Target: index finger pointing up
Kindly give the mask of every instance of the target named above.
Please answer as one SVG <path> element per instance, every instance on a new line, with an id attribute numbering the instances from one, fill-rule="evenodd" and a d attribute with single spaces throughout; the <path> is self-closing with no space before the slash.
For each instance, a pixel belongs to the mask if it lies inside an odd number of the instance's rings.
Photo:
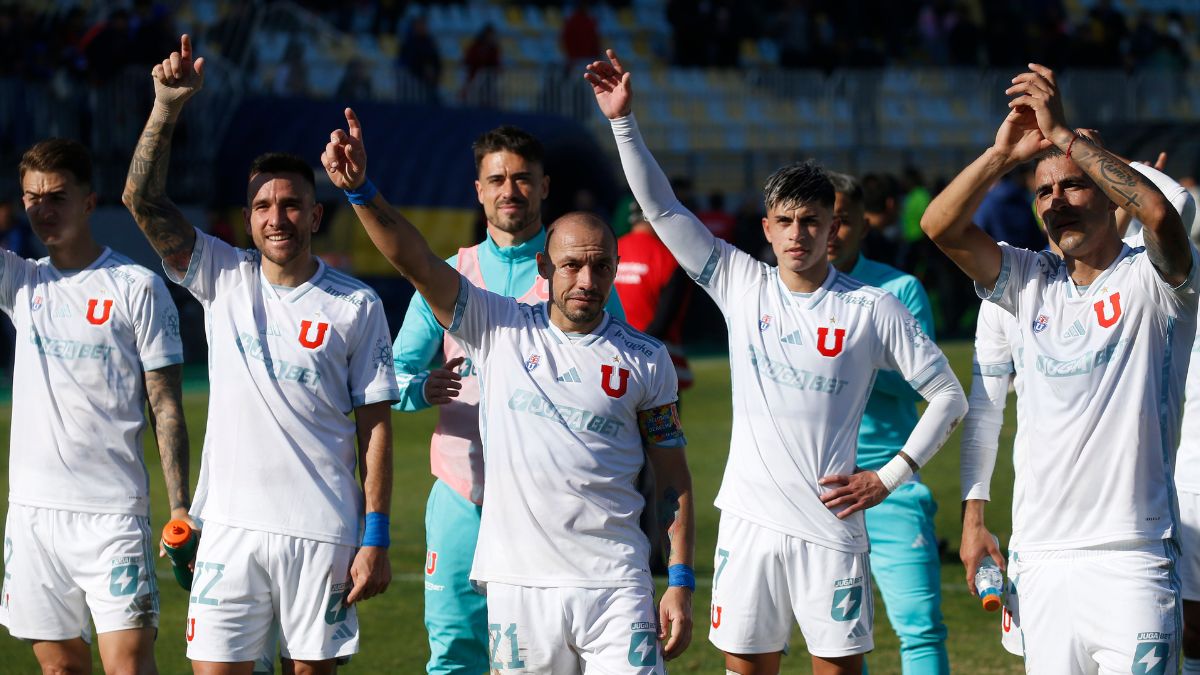
<path id="1" fill-rule="evenodd" d="M 359 120 L 354 112 L 351 108 L 347 107 L 344 112 L 347 122 L 350 134 L 354 138 L 361 141 L 362 139 L 362 129 Z"/>
<path id="2" fill-rule="evenodd" d="M 191 57 L 192 51 L 190 36 L 187 34 L 183 34 L 181 38 L 181 43 L 180 54 L 183 59 L 187 59 Z"/>

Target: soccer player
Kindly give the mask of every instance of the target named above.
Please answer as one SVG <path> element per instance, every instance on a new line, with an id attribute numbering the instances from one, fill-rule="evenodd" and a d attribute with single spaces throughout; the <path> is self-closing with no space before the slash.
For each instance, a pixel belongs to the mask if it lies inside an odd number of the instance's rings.
<path id="1" fill-rule="evenodd" d="M 486 586 L 491 669 L 556 675 L 582 672 L 663 673 L 663 659 L 680 655 L 690 642 L 693 538 L 691 481 L 676 409 L 676 378 L 664 346 L 603 311 L 617 266 L 615 237 L 604 223 L 591 214 L 571 213 L 550 224 L 537 267 L 548 285 L 549 301 L 533 306 L 480 289 L 432 253 L 416 229 L 391 207 L 366 178 L 367 159 L 357 116 L 345 110 L 349 131 L 335 130 L 321 158 L 333 184 L 343 189 L 374 243 L 426 299 L 439 322 L 460 342 L 480 373 L 480 415 L 487 488 L 471 579 Z M 659 500 L 676 502 L 679 510 L 673 524 L 669 587 L 655 612 L 649 568 L 650 542 L 638 525 L 645 501 L 637 489 L 637 478 L 646 461 L 653 463 L 660 487 Z"/>
<path id="2" fill-rule="evenodd" d="M 834 188 L 825 172 L 810 161 L 778 169 L 765 186 L 764 233 L 780 262 L 778 267 L 765 265 L 717 238 L 674 197 L 667 179 L 646 148 L 631 113 L 631 78 L 609 49 L 609 61 L 590 64 L 587 76 L 602 112 L 610 119 L 627 181 L 654 228 L 682 266 L 721 307 L 729 329 L 734 411 L 730 455 L 716 505 L 722 510 L 715 560 L 710 640 L 725 653 L 725 667 L 733 673 L 777 674 L 794 615 L 804 633 L 816 673 L 859 673 L 864 653 L 872 649 L 872 608 L 867 539 L 862 513 L 907 481 L 933 456 L 966 408 L 965 397 L 946 360 L 918 322 L 894 296 L 848 277 L 827 262 L 827 243 L 833 232 Z M 931 403 L 900 451 L 877 471 L 857 469 L 855 448 L 861 416 L 879 369 L 895 370 Z"/>
<path id="3" fill-rule="evenodd" d="M 690 301 L 691 287 L 686 274 L 657 235 L 637 204 L 632 202 L 629 217 L 631 228 L 629 232 L 618 239 L 618 252 L 620 259 L 614 286 L 628 312 L 628 322 L 637 329 L 665 343 L 675 365 L 681 391 L 692 387 L 693 377 L 682 344 L 683 319 Z"/>
<path id="4" fill-rule="evenodd" d="M 0 248 L 0 307 L 14 322 L 17 337 L 9 466 L 9 507 L 5 526 L 3 587 L 0 591 L 0 621 L 14 637 L 29 641 L 44 672 L 91 673 L 91 624 L 97 633 L 100 656 L 106 672 L 156 673 L 153 646 L 159 619 L 159 598 L 151 545 L 149 487 L 143 455 L 144 404 L 148 400 L 173 518 L 187 519 L 189 448 L 181 400 L 182 351 L 177 311 L 160 277 L 95 241 L 88 221 L 96 205 L 90 152 L 77 142 L 52 138 L 32 146 L 18 165 L 23 201 L 33 229 L 50 255 L 34 262 Z"/>
<path id="5" fill-rule="evenodd" d="M 1016 367 L 1021 362 L 1012 355 L 1019 354 L 1020 334 L 1016 320 L 997 304 L 983 301 L 978 316 L 969 411 L 963 423 L 961 459 L 962 496 L 964 501 L 979 500 L 980 517 L 985 502 L 990 499 L 990 484 L 998 450 L 1000 433 L 1010 381 L 1017 392 L 1017 438 L 1013 450 L 1024 451 L 1030 446 L 1021 436 L 1029 432 L 1027 401 L 1021 394 L 1025 380 Z M 1188 432 L 1198 421 L 1196 402 L 1198 393 L 1185 401 L 1182 435 L 1175 464 L 1175 480 L 1180 502 L 1181 577 L 1182 583 L 1184 626 L 1183 635 L 1184 673 L 1200 664 L 1188 658 L 1188 654 L 1200 655 L 1190 626 L 1200 625 L 1200 616 L 1189 618 L 1196 610 L 1200 594 L 1200 551 L 1190 542 L 1200 525 L 1200 516 L 1194 514 L 1191 493 L 1200 492 L 1192 475 L 1197 445 Z M 1154 167 L 1135 162 L 1129 165 L 1156 185 L 1186 224 L 1194 216 L 1196 205 L 1189 192 L 1161 170 L 1161 157 Z M 1000 567 L 1005 567 L 1001 551 L 989 545 L 988 532 L 973 525 L 964 529 L 964 536 L 985 541 L 961 548 L 969 588 L 975 593 L 973 574 L 983 555 L 991 555 Z M 1012 600 L 1013 591 L 1006 600 L 1013 614 L 1003 621 L 1004 646 L 1014 653 L 1022 655 L 1019 608 Z M 1135 220 L 1129 222 L 1119 208 L 1115 217 L 1118 230 L 1130 223 L 1137 232 L 1123 239 L 1132 250 L 1142 246 L 1141 223 Z M 1200 381 L 1200 370 L 1196 366 L 1196 346 L 1193 342 L 1187 387 L 1190 392 Z M 1098 141 L 1096 131 L 1080 129 L 1076 131 Z M 1050 250 L 1061 258 L 1061 252 L 1051 240 Z M 1014 456 L 1015 465 L 1028 460 Z M 1078 332 L 1073 323 L 1067 330 Z M 1017 518 L 1014 502 L 1014 523 Z"/>
<path id="6" fill-rule="evenodd" d="M 299 157 L 277 154 L 261 155 L 250 168 L 245 221 L 257 251 L 235 248 L 192 227 L 165 193 L 170 138 L 183 105 L 203 84 L 203 59 L 193 59 L 189 37 L 184 35 L 179 50 L 153 69 L 155 104 L 131 163 L 123 200 L 163 261 L 169 277 L 189 290 L 204 306 L 209 350 L 210 408 L 194 514 L 203 526 L 187 620 L 188 655 L 197 673 L 249 673 L 276 626 L 286 673 L 332 673 L 336 660 L 358 650 L 358 623 L 354 604 L 384 591 L 391 577 L 387 554 L 391 477 L 390 404 L 399 398 L 391 363 L 390 338 L 379 297 L 364 284 L 332 269 L 311 254 L 310 239 L 322 221 L 311 167 Z"/>
<path id="7" fill-rule="evenodd" d="M 490 668 L 486 598 L 472 586 L 469 576 L 477 540 L 484 489 L 483 455 L 479 427 L 479 386 L 476 368 L 462 347 L 439 324 L 425 298 L 415 293 L 393 347 L 395 372 L 402 392 L 395 410 L 414 411 L 438 405 L 439 421 L 430 446 L 431 470 L 436 478 L 426 506 L 425 619 L 431 654 L 426 670 L 432 674 L 478 674 Z M 534 305 L 548 300 L 548 282 L 537 274 L 536 255 L 546 247 L 540 207 L 548 192 L 551 178 L 545 174 L 541 142 L 527 132 L 512 126 L 502 126 L 482 134 L 473 145 L 477 177 L 475 188 L 487 222 L 487 237 L 482 243 L 462 249 L 446 261 L 476 286 Z M 623 317 L 616 294 L 611 295 L 606 309 L 617 318 Z M 446 364 L 439 368 L 428 368 L 440 348 Z"/>
<path id="8" fill-rule="evenodd" d="M 883 502 L 865 512 L 872 574 L 880 589 L 891 624 L 899 637 L 902 668 L 906 675 L 944 674 L 950 672 L 945 642 L 947 631 L 942 619 L 940 561 L 933 519 L 938 507 L 929 488 L 916 476 L 896 489 Z M 883 289 L 896 296 L 919 322 L 922 330 L 934 340 L 933 312 L 926 293 L 917 278 L 861 254 L 860 247 L 867 228 L 864 212 L 862 187 L 858 180 L 845 174 L 829 173 L 835 192 L 833 211 L 836 228 L 829 240 L 828 256 L 831 266 L 859 281 Z M 896 371 L 880 370 L 869 396 L 858 433 L 857 467 L 878 471 L 900 451 L 919 419 L 915 404 L 921 397 Z"/>
<path id="9" fill-rule="evenodd" d="M 1029 70 L 1012 79 L 1010 109 L 990 147 L 951 182 L 928 209 L 921 227 L 976 283 L 981 295 L 1014 317 L 1019 338 L 1013 353 L 1022 379 L 1021 431 L 1015 453 L 1016 482 L 1009 573 L 1019 591 L 1026 668 L 1029 673 L 1120 671 L 1167 673 L 1178 667 L 1180 626 L 1174 489 L 1171 472 L 1187 363 L 1184 350 L 1194 336 L 1197 304 L 1195 255 L 1178 214 L 1150 180 L 1067 125 L 1053 71 L 1032 63 Z M 990 185 L 1017 164 L 1040 157 L 1036 169 L 1035 209 L 1064 257 L 999 245 L 971 222 L 971 214 Z M 983 501 L 967 500 L 964 511 L 963 560 L 977 560 L 988 553 L 990 538 L 982 522 Z M 1144 248 L 1130 249 L 1117 235 L 1112 211 L 1120 205 L 1143 223 Z"/>

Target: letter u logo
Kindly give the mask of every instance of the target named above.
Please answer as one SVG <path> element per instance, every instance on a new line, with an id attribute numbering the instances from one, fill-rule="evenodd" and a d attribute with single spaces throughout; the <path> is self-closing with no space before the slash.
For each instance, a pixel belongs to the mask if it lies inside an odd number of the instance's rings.
<path id="1" fill-rule="evenodd" d="M 96 307 L 101 304 L 99 300 L 95 299 L 88 299 L 86 317 L 89 323 L 96 325 L 102 325 L 109 320 L 113 301 L 110 299 L 103 300 L 102 307 L 102 312 L 98 317 L 96 314 Z"/>
<path id="2" fill-rule="evenodd" d="M 826 327 L 820 327 L 817 331 L 817 348 L 820 354 L 827 357 L 834 357 L 842 352 L 846 330 L 839 328 L 834 330 L 834 345 L 831 347 L 826 344 L 830 329 Z"/>
<path id="3" fill-rule="evenodd" d="M 195 633 L 195 618 L 190 618 L 187 620 L 186 633 L 186 638 L 188 642 L 193 641 Z"/>
<path id="4" fill-rule="evenodd" d="M 308 349 L 315 349 L 323 344 L 329 327 L 329 323 L 323 322 L 317 323 L 317 329 L 315 338 L 310 337 L 311 330 L 313 322 L 309 320 L 302 320 L 299 336 L 299 343 L 304 347 Z"/>
<path id="5" fill-rule="evenodd" d="M 1101 327 L 1108 328 L 1116 324 L 1121 315 L 1120 297 L 1119 292 L 1111 295 L 1108 300 L 1112 305 L 1112 315 L 1106 318 L 1105 304 L 1103 300 L 1097 302 L 1093 305 L 1097 318 L 1098 322 Z"/>
<path id="6" fill-rule="evenodd" d="M 435 572 L 437 563 L 438 553 L 434 551 L 429 551 L 427 554 L 427 563 L 425 569 L 426 575 L 431 575 Z"/>
<path id="7" fill-rule="evenodd" d="M 601 367 L 602 373 L 602 378 L 601 382 L 603 390 L 612 398 L 620 398 L 626 393 L 630 371 L 626 369 L 622 368 L 617 369 L 619 382 L 616 387 L 612 387 L 612 379 L 614 368 L 610 365 L 604 365 Z"/>
<path id="8" fill-rule="evenodd" d="M 722 607 L 714 605 L 710 611 L 711 624 L 714 629 L 719 627 L 721 623 Z"/>

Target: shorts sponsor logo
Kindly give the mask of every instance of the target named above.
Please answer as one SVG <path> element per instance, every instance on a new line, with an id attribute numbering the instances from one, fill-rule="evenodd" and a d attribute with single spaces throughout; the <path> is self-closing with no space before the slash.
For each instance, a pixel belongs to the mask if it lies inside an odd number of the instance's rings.
<path id="1" fill-rule="evenodd" d="M 349 625 L 344 622 L 340 624 L 331 637 L 331 641 L 340 641 L 347 640 L 355 636 L 355 632 L 350 627 Z"/>
<path id="2" fill-rule="evenodd" d="M 106 299 L 102 301 L 93 298 L 88 300 L 87 305 L 86 320 L 93 325 L 103 325 L 109 320 L 113 303 L 112 299 Z M 96 307 L 103 308 L 98 312 Z"/>
<path id="3" fill-rule="evenodd" d="M 612 382 L 614 371 L 614 366 L 605 364 L 601 366 L 602 377 L 601 380 L 602 387 L 606 394 L 613 398 L 620 398 L 626 393 L 628 386 L 628 381 L 631 373 L 628 369 L 622 368 L 616 368 L 618 383 L 614 386 Z"/>
<path id="4" fill-rule="evenodd" d="M 531 372 L 539 366 L 541 360 L 541 356 L 537 354 L 532 354 L 525 360 L 525 367 L 527 372 Z"/>
<path id="5" fill-rule="evenodd" d="M 315 349 L 321 346 L 325 341 L 326 335 L 329 328 L 329 323 L 325 322 L 320 322 L 316 323 L 316 332 L 313 336 L 312 329 L 314 322 L 310 320 L 303 320 L 300 325 L 299 342 L 302 346 L 308 349 Z"/>
<path id="6" fill-rule="evenodd" d="M 427 551 L 427 555 L 425 569 L 425 573 L 428 575 L 433 575 L 436 571 L 438 555 L 437 551 Z"/>
<path id="7" fill-rule="evenodd" d="M 137 563 L 120 559 L 115 561 L 110 573 L 110 594 L 116 597 L 133 595 L 137 589 L 139 568 Z"/>
<path id="8" fill-rule="evenodd" d="M 1099 325 L 1104 328 L 1109 328 L 1116 324 L 1120 317 L 1122 312 L 1120 302 L 1120 295 L 1118 291 L 1109 296 L 1108 301 L 1111 305 L 1111 311 L 1106 308 L 1104 299 L 1093 304 L 1093 307 L 1095 311 Z"/>
<path id="9" fill-rule="evenodd" d="M 831 612 L 831 617 L 836 621 L 850 621 L 856 619 L 860 614 L 863 591 L 862 585 L 846 588 L 839 588 L 834 590 Z"/>
<path id="10" fill-rule="evenodd" d="M 631 666 L 640 667 L 653 666 L 657 664 L 658 656 L 656 633 L 651 631 L 636 631 L 631 634 L 631 640 L 628 655 L 628 661 Z"/>
<path id="11" fill-rule="evenodd" d="M 765 333 L 769 329 L 772 318 L 769 314 L 763 314 L 758 323 L 760 333 Z"/>
<path id="12" fill-rule="evenodd" d="M 846 333 L 846 329 L 839 328 L 832 331 L 834 336 L 832 345 L 830 345 L 828 339 L 830 331 L 829 327 L 820 327 L 817 331 L 817 348 L 820 354 L 826 357 L 835 357 L 842 352 Z"/>
<path id="13" fill-rule="evenodd" d="M 1167 666 L 1170 661 L 1170 643 L 1163 641 L 1138 642 L 1134 655 L 1131 671 L 1133 675 L 1167 675 Z"/>
<path id="14" fill-rule="evenodd" d="M 344 621 L 348 613 L 349 607 L 346 603 L 345 600 L 351 589 L 351 585 L 347 582 L 331 584 L 330 589 L 329 598 L 325 615 L 325 622 L 329 625 L 333 625 Z"/>
<path id="15" fill-rule="evenodd" d="M 1035 334 L 1045 331 L 1049 326 L 1049 317 L 1045 314 L 1039 314 L 1032 324 L 1032 329 Z"/>
<path id="16" fill-rule="evenodd" d="M 189 642 L 193 641 L 195 634 L 195 630 L 196 618 L 188 618 L 186 623 L 185 634 L 187 641 Z"/>

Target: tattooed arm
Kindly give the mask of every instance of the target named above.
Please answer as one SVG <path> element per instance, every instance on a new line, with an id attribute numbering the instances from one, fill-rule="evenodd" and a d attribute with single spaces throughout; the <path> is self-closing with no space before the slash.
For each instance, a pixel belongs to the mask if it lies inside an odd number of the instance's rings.
<path id="1" fill-rule="evenodd" d="M 149 405 L 149 419 L 156 437 L 172 518 L 187 519 L 190 506 L 189 472 L 190 450 L 182 404 L 181 365 L 171 365 L 146 372 L 144 376 L 146 393 Z"/>
<path id="2" fill-rule="evenodd" d="M 431 250 L 421 233 L 408 221 L 380 194 L 376 194 L 368 204 L 354 204 L 353 208 L 373 243 L 395 268 L 408 279 L 428 303 L 438 321 L 444 326 L 450 326 L 454 318 L 455 306 L 459 296 L 461 275 Z M 349 133 L 341 129 L 335 130 L 321 157 L 321 161 L 334 185 L 342 190 L 359 190 L 367 183 L 366 170 L 367 159 L 363 142 L 362 127 L 357 117 L 350 108 L 345 108 L 345 114 Z"/>
<path id="3" fill-rule="evenodd" d="M 1061 96 L 1052 70 L 1036 64 L 1030 64 L 1031 71 L 1013 78 L 1014 85 L 1005 92 L 1016 97 L 1008 103 L 1012 109 L 1027 108 L 1033 111 L 1042 135 L 1070 157 L 1117 206 L 1131 213 L 1143 223 L 1147 254 L 1164 281 L 1177 286 L 1186 280 L 1191 270 L 1191 251 L 1186 230 L 1178 213 L 1155 185 L 1117 156 L 1077 133 L 1065 123 Z"/>
<path id="4" fill-rule="evenodd" d="M 187 269 L 195 243 L 195 231 L 178 208 L 166 195 L 166 176 L 169 164 L 171 140 L 176 122 L 185 102 L 201 88 L 203 81 L 203 58 L 193 60 L 190 37 L 183 35 L 180 48 L 152 70 L 155 90 L 155 101 L 153 109 L 135 150 L 128 174 L 122 200 L 160 257 L 172 268 L 181 272 Z"/>

